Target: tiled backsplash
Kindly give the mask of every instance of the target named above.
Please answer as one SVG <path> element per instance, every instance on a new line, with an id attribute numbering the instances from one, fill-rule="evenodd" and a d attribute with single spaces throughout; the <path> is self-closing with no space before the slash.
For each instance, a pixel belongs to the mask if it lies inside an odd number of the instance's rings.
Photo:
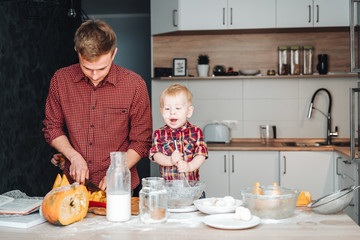
<path id="1" fill-rule="evenodd" d="M 332 132 L 337 125 L 339 129 L 339 138 L 349 138 L 349 88 L 356 87 L 357 78 L 319 78 L 315 78 L 247 79 L 226 79 L 192 80 L 152 80 L 152 102 L 154 129 L 158 128 L 164 125 L 159 109 L 159 95 L 169 85 L 176 82 L 187 86 L 192 92 L 194 96 L 193 103 L 195 110 L 190 122 L 202 128 L 207 124 L 215 121 L 234 120 L 238 122 L 232 126 L 232 138 L 259 138 L 259 125 L 264 124 L 277 125 L 277 138 L 326 138 L 326 117 L 318 111 L 314 111 L 311 119 L 306 118 L 309 105 L 313 93 L 320 88 L 325 88 L 329 90 L 332 96 Z M 324 92 L 320 92 L 316 98 L 314 106 L 327 114 L 328 108 L 328 97 Z"/>

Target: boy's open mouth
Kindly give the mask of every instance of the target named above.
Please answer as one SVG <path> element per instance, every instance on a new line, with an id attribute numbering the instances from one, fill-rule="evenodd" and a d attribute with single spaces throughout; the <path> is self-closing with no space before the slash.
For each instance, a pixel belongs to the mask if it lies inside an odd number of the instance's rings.
<path id="1" fill-rule="evenodd" d="M 177 121 L 177 119 L 170 119 L 171 124 L 172 123 L 176 123 Z"/>

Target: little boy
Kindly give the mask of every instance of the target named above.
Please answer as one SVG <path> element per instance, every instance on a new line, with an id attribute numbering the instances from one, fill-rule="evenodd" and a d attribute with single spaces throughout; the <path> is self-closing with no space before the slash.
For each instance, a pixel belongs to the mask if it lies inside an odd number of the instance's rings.
<path id="1" fill-rule="evenodd" d="M 152 148 L 150 150 L 150 160 L 154 161 L 160 165 L 161 176 L 166 180 L 170 180 L 183 179 L 184 174 L 187 180 L 199 180 L 199 169 L 207 157 L 207 147 L 204 141 L 203 133 L 200 128 L 189 123 L 187 119 L 192 116 L 194 108 L 192 105 L 192 94 L 186 87 L 179 84 L 172 84 L 162 92 L 160 99 L 160 111 L 166 125 L 154 131 Z"/>

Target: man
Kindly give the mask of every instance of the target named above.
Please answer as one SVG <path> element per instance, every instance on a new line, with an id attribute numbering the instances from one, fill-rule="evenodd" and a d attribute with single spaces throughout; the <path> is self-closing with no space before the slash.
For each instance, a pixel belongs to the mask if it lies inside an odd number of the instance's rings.
<path id="1" fill-rule="evenodd" d="M 47 142 L 65 156 L 64 172 L 70 180 L 84 184 L 85 179 L 89 179 L 101 188 L 106 190 L 106 172 L 110 164 L 110 152 L 117 151 L 127 152 L 127 164 L 131 172 L 131 187 L 132 191 L 139 183 L 139 179 L 136 167 L 136 163 L 142 158 L 147 156 L 151 145 L 152 123 L 150 103 L 145 82 L 140 76 L 131 71 L 113 64 L 113 60 L 117 52 L 116 43 L 116 35 L 109 25 L 99 20 L 88 20 L 77 29 L 74 39 L 76 52 L 78 53 L 79 63 L 58 70 L 51 79 L 49 94 L 46 100 L 44 126 L 43 131 Z M 56 153 L 51 161 L 56 165 L 60 164 L 60 155 Z"/>

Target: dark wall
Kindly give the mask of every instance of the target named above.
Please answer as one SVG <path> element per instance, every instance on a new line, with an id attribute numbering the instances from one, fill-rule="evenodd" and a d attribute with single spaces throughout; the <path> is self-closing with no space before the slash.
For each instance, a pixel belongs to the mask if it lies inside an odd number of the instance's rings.
<path id="1" fill-rule="evenodd" d="M 73 35 L 76 28 L 81 24 L 80 1 L 74 1 L 78 14 L 76 18 L 69 18 L 67 14 L 70 1 L 13 1 L 0 1 L 0 194 L 10 190 L 19 189 L 30 196 L 44 196 L 51 188 L 58 171 L 49 161 L 54 150 L 44 141 L 42 130 L 42 121 L 44 117 L 44 107 L 50 80 L 53 74 L 58 68 L 66 66 L 76 62 L 77 58 L 73 49 Z"/>

